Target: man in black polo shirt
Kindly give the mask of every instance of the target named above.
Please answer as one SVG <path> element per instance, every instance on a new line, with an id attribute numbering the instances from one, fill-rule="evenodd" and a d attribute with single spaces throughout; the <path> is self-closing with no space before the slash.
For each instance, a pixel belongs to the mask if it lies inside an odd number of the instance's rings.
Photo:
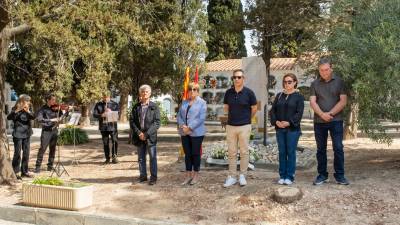
<path id="1" fill-rule="evenodd" d="M 320 77 L 315 80 L 311 85 L 310 105 L 314 111 L 314 130 L 317 147 L 318 175 L 312 184 L 316 185 L 320 185 L 328 181 L 327 162 L 327 146 L 328 130 L 331 136 L 334 153 L 334 168 L 335 172 L 334 176 L 338 184 L 346 185 L 350 184 L 344 176 L 344 166 L 343 137 L 343 108 L 345 107 L 347 100 L 347 96 L 345 92 L 345 86 L 343 80 L 333 73 L 330 60 L 326 58 L 321 58 L 319 62 L 319 71 Z"/>
<path id="2" fill-rule="evenodd" d="M 234 86 L 226 91 L 224 98 L 224 111 L 228 113 L 228 122 L 226 127 L 228 148 L 229 170 L 229 174 L 225 182 L 224 187 L 228 187 L 237 183 L 236 173 L 237 165 L 237 152 L 239 146 L 240 152 L 240 169 L 239 182 L 241 186 L 245 186 L 247 183 L 245 177 L 247 171 L 249 160 L 248 144 L 251 131 L 251 119 L 255 114 L 257 110 L 257 101 L 254 92 L 250 89 L 244 86 L 244 71 L 240 69 L 238 70 L 234 70 L 232 78 Z"/>

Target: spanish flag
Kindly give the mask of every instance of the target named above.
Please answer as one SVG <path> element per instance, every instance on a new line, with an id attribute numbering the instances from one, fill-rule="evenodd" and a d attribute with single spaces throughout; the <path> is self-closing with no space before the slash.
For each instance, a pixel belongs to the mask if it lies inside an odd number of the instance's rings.
<path id="1" fill-rule="evenodd" d="M 189 95 L 188 91 L 188 87 L 190 82 L 190 69 L 188 66 L 186 69 L 184 81 L 184 87 L 183 85 L 184 90 L 182 100 L 187 100 L 189 98 L 188 93 Z"/>

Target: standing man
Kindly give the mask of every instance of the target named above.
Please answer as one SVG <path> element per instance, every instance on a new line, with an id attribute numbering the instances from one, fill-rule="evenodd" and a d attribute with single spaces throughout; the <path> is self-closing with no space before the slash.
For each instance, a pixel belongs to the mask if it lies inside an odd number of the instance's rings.
<path id="1" fill-rule="evenodd" d="M 132 141 L 135 146 L 137 146 L 138 154 L 139 170 L 140 174 L 139 178 L 139 182 L 143 182 L 147 181 L 146 158 L 147 151 L 150 158 L 150 175 L 149 185 L 153 185 L 156 184 L 157 178 L 157 157 L 156 153 L 157 135 L 157 131 L 160 126 L 160 112 L 158 107 L 155 103 L 150 101 L 151 91 L 151 86 L 144 84 L 139 89 L 140 101 L 134 105 L 130 117 L 130 126 L 132 130 Z"/>
<path id="2" fill-rule="evenodd" d="M 112 147 L 111 150 L 112 163 L 118 163 L 117 155 L 118 149 L 118 136 L 117 121 L 111 120 L 112 116 L 108 115 L 113 112 L 119 113 L 119 104 L 111 100 L 109 91 L 106 91 L 103 95 L 103 99 L 95 105 L 93 112 L 93 116 L 99 120 L 99 129 L 102 135 L 103 147 L 106 160 L 105 160 L 104 164 L 110 163 L 110 151 L 109 140 L 111 136 Z"/>
<path id="3" fill-rule="evenodd" d="M 311 83 L 310 105 L 314 111 L 314 130 L 317 147 L 318 175 L 312 184 L 316 185 L 320 185 L 328 181 L 327 162 L 327 146 L 328 130 L 331 137 L 334 154 L 334 168 L 335 172 L 334 176 L 338 184 L 344 185 L 348 185 L 349 183 L 344 175 L 344 166 L 343 137 L 343 108 L 345 107 L 347 100 L 347 96 L 345 92 L 345 86 L 343 80 L 333 73 L 331 61 L 327 58 L 321 58 L 318 66 L 320 77 Z"/>
<path id="4" fill-rule="evenodd" d="M 41 164 L 43 160 L 43 156 L 48 146 L 49 146 L 49 155 L 47 167 L 47 171 L 51 171 L 53 168 L 54 160 L 56 151 L 56 147 L 58 138 L 58 125 L 63 115 L 65 116 L 68 115 L 68 111 L 64 114 L 60 107 L 56 102 L 56 96 L 53 94 L 49 94 L 46 98 L 47 103 L 38 110 L 37 117 L 38 122 L 42 124 L 41 141 L 40 146 L 37 157 L 35 169 L 35 173 L 40 173 L 41 169 Z"/>
<path id="5" fill-rule="evenodd" d="M 234 70 L 232 78 L 234 86 L 226 91 L 224 98 L 224 110 L 228 115 L 228 120 L 226 128 L 228 149 L 229 169 L 229 174 L 224 184 L 224 187 L 229 187 L 237 183 L 236 173 L 237 167 L 237 152 L 239 146 L 240 152 L 240 169 L 239 182 L 241 186 L 245 186 L 247 183 L 245 177 L 248 168 L 249 158 L 249 153 L 248 146 L 251 130 L 251 118 L 256 114 L 257 106 L 256 96 L 252 90 L 244 86 L 244 71 L 240 69 Z"/>

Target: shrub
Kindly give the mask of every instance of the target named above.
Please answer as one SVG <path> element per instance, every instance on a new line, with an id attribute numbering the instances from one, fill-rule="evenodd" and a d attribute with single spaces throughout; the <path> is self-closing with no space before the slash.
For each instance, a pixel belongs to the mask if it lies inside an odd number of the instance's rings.
<path id="1" fill-rule="evenodd" d="M 90 184 L 82 182 L 77 181 L 73 181 L 65 182 L 59 178 L 55 177 L 38 177 L 34 179 L 32 183 L 34 184 L 45 185 L 62 186 L 76 188 L 82 187 L 90 185 Z"/>
<path id="2" fill-rule="evenodd" d="M 58 139 L 58 144 L 61 145 L 69 145 L 74 144 L 74 137 L 75 139 L 75 144 L 80 144 L 87 143 L 89 140 L 88 136 L 86 132 L 79 128 L 77 128 L 72 125 L 73 126 L 68 126 L 62 129 L 61 130 Z"/>

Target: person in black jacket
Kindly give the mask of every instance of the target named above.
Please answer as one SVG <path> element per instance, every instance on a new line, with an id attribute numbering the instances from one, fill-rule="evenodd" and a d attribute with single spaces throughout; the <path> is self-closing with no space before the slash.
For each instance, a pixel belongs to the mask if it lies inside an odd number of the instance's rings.
<path id="1" fill-rule="evenodd" d="M 295 178 L 296 162 L 296 151 L 299 138 L 301 134 L 300 125 L 304 109 L 304 97 L 297 91 L 297 78 L 293 73 L 284 74 L 283 81 L 283 85 L 284 91 L 277 94 L 273 103 L 271 110 L 271 124 L 275 126 L 279 153 L 279 172 L 280 178 L 278 182 L 280 184 L 284 184 L 289 185 L 293 183 Z"/>
<path id="2" fill-rule="evenodd" d="M 148 151 L 150 160 L 150 171 L 151 175 L 150 178 L 149 185 L 154 185 L 157 180 L 157 160 L 156 153 L 157 135 L 157 131 L 160 126 L 160 112 L 158 107 L 155 103 L 150 101 L 151 89 L 149 85 L 142 85 L 139 89 L 140 101 L 132 107 L 132 111 L 130 117 L 130 126 L 132 130 L 132 141 L 135 146 L 137 146 L 138 151 L 139 171 L 140 173 L 139 182 L 143 182 L 147 181 L 146 160 L 146 155 Z"/>
<path id="3" fill-rule="evenodd" d="M 53 166 L 54 162 L 58 137 L 58 125 L 62 118 L 68 115 L 68 110 L 64 113 L 56 103 L 56 96 L 53 94 L 48 94 L 46 98 L 47 103 L 38 110 L 37 114 L 37 118 L 38 122 L 42 124 L 41 141 L 40 146 L 37 157 L 35 168 L 35 173 L 40 173 L 41 169 L 41 165 L 43 160 L 43 156 L 48 146 L 49 146 L 49 155 L 47 167 L 47 171 L 53 170 Z"/>
<path id="4" fill-rule="evenodd" d="M 112 112 L 118 112 L 119 116 L 119 105 L 115 102 L 110 99 L 110 92 L 106 92 L 103 96 L 103 100 L 97 103 L 94 108 L 93 112 L 93 116 L 99 120 L 99 129 L 101 133 L 102 137 L 104 152 L 106 159 L 104 163 L 106 164 L 110 163 L 110 151 L 109 140 L 111 136 L 112 148 L 111 156 L 112 158 L 112 163 L 116 164 L 118 161 L 117 157 L 118 155 L 118 133 L 117 122 L 109 120 L 110 116 L 106 115 Z"/>
<path id="5" fill-rule="evenodd" d="M 27 95 L 21 95 L 18 99 L 10 114 L 7 117 L 8 120 L 12 120 L 14 124 L 14 129 L 12 134 L 13 138 L 14 146 L 14 153 L 12 163 L 13 169 L 18 179 L 21 179 L 21 177 L 34 177 L 28 172 L 28 168 L 30 149 L 30 138 L 32 134 L 32 129 L 31 122 L 35 117 L 31 110 L 30 103 L 31 98 Z M 22 163 L 21 160 L 21 148 L 23 152 L 22 157 Z M 21 171 L 21 176 L 17 175 Z"/>

